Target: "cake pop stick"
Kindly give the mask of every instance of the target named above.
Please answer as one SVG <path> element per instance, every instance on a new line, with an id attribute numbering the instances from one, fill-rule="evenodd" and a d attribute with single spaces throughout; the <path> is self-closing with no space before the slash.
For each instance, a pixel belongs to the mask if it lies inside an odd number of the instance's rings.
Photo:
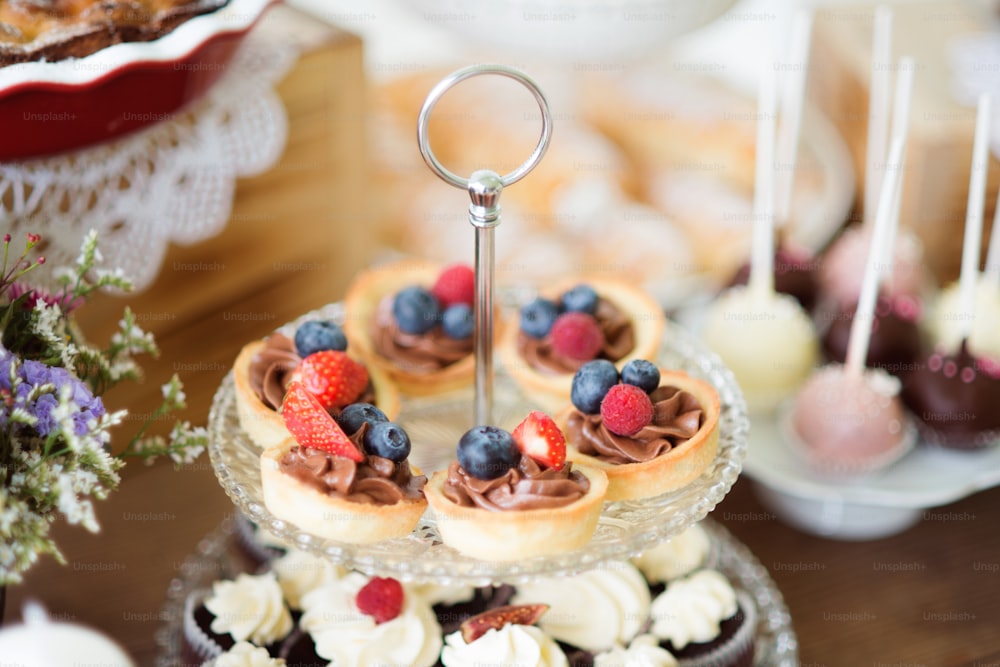
<path id="1" fill-rule="evenodd" d="M 771 63 L 767 63 L 760 83 L 757 116 L 755 183 L 752 222 L 751 270 L 749 285 L 751 292 L 762 298 L 774 292 L 773 262 L 774 258 L 774 160 L 776 117 L 776 72 Z"/>
<path id="2" fill-rule="evenodd" d="M 781 227 L 788 224 L 797 157 L 811 38 L 812 14 L 804 10 L 799 10 L 793 20 L 790 51 L 787 62 L 789 69 L 781 95 L 781 122 L 779 126 L 776 153 L 776 163 L 780 167 L 775 177 L 775 225 Z"/>
<path id="3" fill-rule="evenodd" d="M 899 73 L 897 77 L 892 110 L 893 115 L 890 135 L 893 139 L 904 138 L 904 148 L 900 160 L 900 185 L 896 188 L 891 211 L 892 221 L 889 227 L 889 235 L 884 248 L 883 261 L 890 269 L 882 272 L 882 282 L 892 280 L 896 251 L 896 238 L 900 214 L 902 186 L 902 175 L 906 161 L 905 138 L 908 133 L 913 82 L 914 60 L 909 57 L 902 57 L 899 62 Z"/>
<path id="4" fill-rule="evenodd" d="M 987 284 L 1000 289 L 1000 190 L 998 190 L 997 202 L 996 202 L 985 267 L 983 273 L 983 279 Z"/>
<path id="5" fill-rule="evenodd" d="M 960 276 L 958 324 L 959 340 L 964 341 L 971 333 L 974 314 L 976 285 L 978 278 L 986 182 L 988 166 L 989 130 L 991 99 L 988 93 L 984 93 L 979 96 L 970 177 L 970 183 L 966 215 Z"/>
<path id="6" fill-rule="evenodd" d="M 893 139 L 881 188 L 870 247 L 857 308 L 852 322 L 845 365 L 846 372 L 859 377 L 863 374 L 872 330 L 872 324 L 880 279 L 886 265 L 882 260 L 892 221 L 892 208 L 896 189 L 900 186 L 901 174 L 900 169 L 905 137 L 898 137 Z"/>
<path id="7" fill-rule="evenodd" d="M 869 95 L 869 111 L 867 135 L 864 207 L 864 224 L 873 224 L 881 185 L 885 181 L 879 177 L 877 166 L 886 156 L 889 115 L 889 98 L 891 50 L 892 12 L 888 6 L 881 5 L 875 9 L 871 81 Z"/>

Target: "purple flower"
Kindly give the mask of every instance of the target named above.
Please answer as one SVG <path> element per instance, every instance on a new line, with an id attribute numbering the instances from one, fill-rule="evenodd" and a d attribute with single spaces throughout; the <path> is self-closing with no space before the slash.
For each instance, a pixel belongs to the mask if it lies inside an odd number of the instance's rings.
<path id="1" fill-rule="evenodd" d="M 65 385 L 71 388 L 71 401 L 78 408 L 73 416 L 75 435 L 85 435 L 89 430 L 88 421 L 99 419 L 106 411 L 100 398 L 94 396 L 86 385 L 63 368 L 49 366 L 34 360 L 22 360 L 17 369 L 17 375 L 23 381 L 11 395 L 10 369 L 15 355 L 0 347 L 0 394 L 5 392 L 13 406 L 22 407 L 38 420 L 33 430 L 41 437 L 46 437 L 56 426 L 52 413 L 58 402 L 58 398 Z M 33 388 L 45 384 L 53 384 L 56 392 L 44 394 L 29 402 L 28 397 Z M 0 408 L 0 426 L 6 425 L 10 407 L 5 401 Z"/>

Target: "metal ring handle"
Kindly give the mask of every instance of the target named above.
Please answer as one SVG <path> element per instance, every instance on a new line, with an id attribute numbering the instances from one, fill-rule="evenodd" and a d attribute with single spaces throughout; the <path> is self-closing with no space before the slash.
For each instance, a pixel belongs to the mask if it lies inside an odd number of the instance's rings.
<path id="1" fill-rule="evenodd" d="M 479 64 L 460 69 L 445 77 L 431 90 L 422 107 L 418 119 L 417 135 L 419 148 L 425 162 L 435 174 L 448 183 L 456 187 L 467 190 L 470 181 L 455 174 L 442 165 L 435 156 L 429 144 L 428 129 L 430 115 L 434 107 L 445 92 L 463 80 L 479 75 L 494 74 L 510 78 L 521 83 L 531 92 L 539 106 L 542 118 L 542 131 L 537 145 L 526 161 L 509 173 L 501 177 L 501 183 L 505 187 L 520 180 L 539 162 L 547 149 L 551 138 L 552 120 L 548 103 L 543 93 L 532 78 L 516 69 L 501 65 Z"/>

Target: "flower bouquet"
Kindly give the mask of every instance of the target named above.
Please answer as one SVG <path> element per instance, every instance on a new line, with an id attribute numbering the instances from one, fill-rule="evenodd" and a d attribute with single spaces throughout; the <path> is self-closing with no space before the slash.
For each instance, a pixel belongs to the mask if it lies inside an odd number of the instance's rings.
<path id="1" fill-rule="evenodd" d="M 177 464 L 193 461 L 205 448 L 206 430 L 179 421 L 168 436 L 145 436 L 146 427 L 153 421 L 185 405 L 184 391 L 176 374 L 163 388 L 163 402 L 124 448 L 112 455 L 110 432 L 126 418 L 126 410 L 109 412 L 101 400 L 102 394 L 120 381 L 141 379 L 141 370 L 133 356 L 159 353 L 152 336 L 139 328 L 127 307 L 107 347 L 101 348 L 88 344 L 71 315 L 98 289 L 130 290 L 130 283 L 120 272 L 101 269 L 96 232 L 87 233 L 74 266 L 55 270 L 51 289 L 34 286 L 28 280 L 37 276 L 46 259 L 32 256 L 42 238 L 28 233 L 23 251 L 16 258 L 11 256 L 11 234 L 4 234 L 2 267 L 0 271 L 0 588 L 17 583 L 43 553 L 66 562 L 49 532 L 58 517 L 96 533 L 99 529 L 92 502 L 106 498 L 120 483 L 119 471 L 127 458 L 153 459 L 166 454 Z"/>

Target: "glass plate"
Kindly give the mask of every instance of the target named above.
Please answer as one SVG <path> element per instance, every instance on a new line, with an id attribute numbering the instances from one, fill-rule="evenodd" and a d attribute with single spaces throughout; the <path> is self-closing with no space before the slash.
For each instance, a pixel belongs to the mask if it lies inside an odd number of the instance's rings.
<path id="1" fill-rule="evenodd" d="M 765 568 L 745 545 L 732 536 L 726 529 L 709 519 L 702 522 L 712 541 L 712 551 L 716 560 L 714 567 L 752 596 L 758 608 L 759 622 L 754 667 L 796 667 L 798 663 L 798 644 L 789 613 L 781 594 Z M 234 563 L 241 562 L 237 552 L 239 547 L 234 537 L 235 521 L 228 518 L 215 530 L 200 541 L 195 552 L 186 559 L 180 570 L 180 575 L 170 583 L 160 617 L 164 624 L 155 636 L 158 649 L 156 667 L 181 667 L 183 663 L 181 655 L 184 601 L 191 591 L 210 586 L 212 581 L 222 578 L 233 578 L 241 569 Z"/>
<path id="2" fill-rule="evenodd" d="M 264 529 L 295 546 L 367 574 L 391 575 L 402 580 L 424 580 L 446 585 L 459 584 L 519 583 L 535 576 L 572 573 L 595 567 L 599 562 L 626 559 L 678 533 L 706 516 L 728 492 L 738 476 L 745 457 L 749 423 L 742 394 L 730 371 L 716 357 L 679 326 L 668 322 L 657 362 L 664 367 L 680 369 L 710 382 L 718 391 L 721 401 L 718 455 L 703 475 L 681 489 L 654 498 L 606 504 L 593 539 L 583 548 L 562 554 L 510 562 L 483 561 L 462 555 L 441 543 L 431 510 L 426 513 L 409 537 L 358 546 L 317 537 L 271 515 L 263 501 L 259 467 L 260 449 L 239 426 L 232 373 L 225 378 L 215 396 L 209 418 L 209 452 L 216 475 L 224 490 L 245 515 Z M 404 402 L 397 420 L 404 425 L 416 444 L 410 461 L 427 473 L 446 467 L 461 434 L 472 425 L 472 391 Z M 535 405 L 498 368 L 494 411 L 496 424 L 510 429 Z M 333 304 L 296 320 L 321 317 L 341 322 L 345 313 L 341 304 Z M 281 329 L 288 334 L 297 323 L 290 323 Z"/>

